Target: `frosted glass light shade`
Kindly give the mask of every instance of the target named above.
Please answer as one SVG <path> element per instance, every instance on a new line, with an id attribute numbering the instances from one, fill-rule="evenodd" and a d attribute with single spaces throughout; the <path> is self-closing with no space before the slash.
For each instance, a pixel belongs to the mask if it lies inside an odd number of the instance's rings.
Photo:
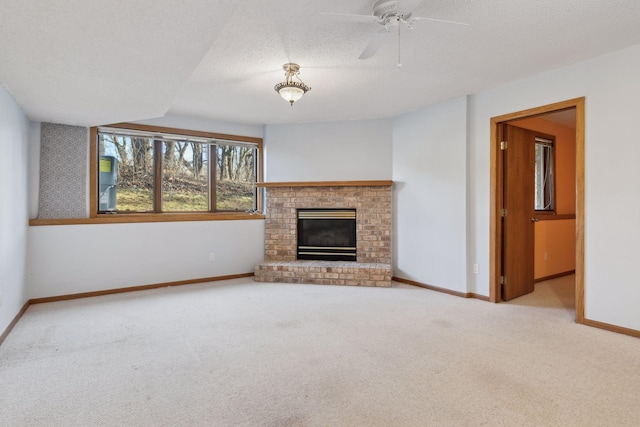
<path id="1" fill-rule="evenodd" d="M 301 88 L 294 86 L 285 86 L 280 88 L 278 92 L 282 98 L 292 104 L 302 98 L 305 92 Z"/>
<path id="2" fill-rule="evenodd" d="M 289 102 L 291 106 L 302 97 L 305 93 L 312 88 L 303 83 L 299 76 L 299 71 L 300 67 L 298 64 L 290 63 L 283 64 L 283 69 L 285 72 L 285 81 L 279 83 L 274 86 L 275 91 L 279 93 L 282 98 Z M 294 78 L 300 81 L 294 81 Z"/>

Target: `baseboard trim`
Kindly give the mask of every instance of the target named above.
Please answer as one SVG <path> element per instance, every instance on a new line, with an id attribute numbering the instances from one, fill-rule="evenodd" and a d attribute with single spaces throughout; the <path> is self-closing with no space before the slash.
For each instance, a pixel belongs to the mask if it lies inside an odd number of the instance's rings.
<path id="1" fill-rule="evenodd" d="M 394 281 L 434 291 L 444 293 L 463 298 L 470 298 L 477 299 L 489 302 L 489 297 L 473 293 L 467 293 L 455 291 L 444 288 L 434 286 L 422 283 L 407 279 L 400 278 L 395 276 L 391 278 Z"/>
<path id="2" fill-rule="evenodd" d="M 575 270 L 572 270 L 568 271 L 551 275 L 535 279 L 534 278 L 534 283 L 536 283 L 566 276 L 575 274 Z"/>
<path id="3" fill-rule="evenodd" d="M 18 322 L 24 314 L 30 305 L 30 301 L 28 300 L 24 305 L 5 330 L 0 337 L 0 345 L 1 345 Z"/>
<path id="4" fill-rule="evenodd" d="M 585 318 L 582 324 L 612 332 L 614 332 L 630 336 L 637 338 L 640 338 L 640 330 L 631 329 L 602 322 L 591 320 Z"/>
<path id="5" fill-rule="evenodd" d="M 29 304 L 36 304 L 69 300 L 91 297 L 108 295 L 131 292 L 154 289 L 165 287 L 179 286 L 186 285 L 242 278 L 255 276 L 253 272 L 247 273 L 229 275 L 212 277 L 169 282 L 120 288 L 72 294 L 41 298 L 37 298 L 29 300 Z"/>
<path id="6" fill-rule="evenodd" d="M 490 297 L 488 296 L 483 295 L 474 293 L 467 293 L 467 297 L 470 298 L 481 300 L 486 302 L 490 302 Z"/>

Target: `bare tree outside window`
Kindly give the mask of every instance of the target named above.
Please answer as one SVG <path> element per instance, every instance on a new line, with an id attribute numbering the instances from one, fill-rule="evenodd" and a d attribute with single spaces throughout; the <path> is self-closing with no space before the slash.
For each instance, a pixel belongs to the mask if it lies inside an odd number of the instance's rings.
<path id="1" fill-rule="evenodd" d="M 163 144 L 164 155 L 162 183 L 162 210 L 167 212 L 178 211 L 209 211 L 209 201 L 208 196 L 209 192 L 208 155 L 210 146 L 206 144 L 187 142 L 178 142 L 170 141 Z"/>
<path id="2" fill-rule="evenodd" d="M 258 146 L 254 143 L 186 138 L 182 139 L 177 135 L 156 135 L 140 131 L 130 132 L 119 129 L 112 131 L 101 127 L 98 131 L 98 152 L 100 159 L 98 163 L 99 212 L 111 213 L 122 212 L 193 212 L 246 211 L 256 209 L 256 194 L 255 185 L 257 172 Z"/>
<path id="3" fill-rule="evenodd" d="M 219 144 L 217 146 L 217 210 L 224 210 L 241 211 L 254 209 L 255 203 L 255 153 L 256 149 L 252 147 L 233 145 Z"/>

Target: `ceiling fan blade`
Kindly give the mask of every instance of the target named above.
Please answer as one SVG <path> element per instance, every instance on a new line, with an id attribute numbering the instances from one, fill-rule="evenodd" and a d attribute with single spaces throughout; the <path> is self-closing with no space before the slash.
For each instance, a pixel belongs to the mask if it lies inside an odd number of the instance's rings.
<path id="1" fill-rule="evenodd" d="M 333 13 L 320 13 L 320 15 L 326 18 L 334 21 L 353 22 L 363 22 L 368 23 L 373 22 L 377 22 L 378 18 L 372 15 L 343 14 Z"/>
<path id="2" fill-rule="evenodd" d="M 459 22 L 433 18 L 421 17 L 411 17 L 408 22 L 411 23 L 415 21 L 425 20 L 438 22 L 443 23 L 459 25 L 465 26 L 469 26 L 471 24 Z"/>
<path id="3" fill-rule="evenodd" d="M 386 39 L 391 33 L 385 29 L 384 29 L 377 32 L 363 51 L 359 57 L 359 59 L 363 60 L 371 58 L 379 49 Z"/>
<path id="4" fill-rule="evenodd" d="M 415 11 L 413 10 L 418 7 L 424 0 L 398 0 L 396 7 L 398 11 L 399 12 L 405 14 Z"/>

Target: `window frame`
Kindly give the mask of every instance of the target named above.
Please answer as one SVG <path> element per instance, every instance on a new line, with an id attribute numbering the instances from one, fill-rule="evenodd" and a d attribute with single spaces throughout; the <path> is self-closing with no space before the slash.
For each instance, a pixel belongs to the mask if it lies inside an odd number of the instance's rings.
<path id="1" fill-rule="evenodd" d="M 550 183 L 552 188 L 551 193 L 551 199 L 552 209 L 536 209 L 535 204 L 537 195 L 534 187 L 534 212 L 536 215 L 551 216 L 556 215 L 557 206 L 556 205 L 556 140 L 555 136 L 538 133 L 534 142 L 534 172 L 536 167 L 535 160 L 535 148 L 536 144 L 546 145 L 551 147 L 551 179 Z M 537 141 L 539 137 L 542 141 Z"/>
<path id="2" fill-rule="evenodd" d="M 89 219 L 96 219 L 105 220 L 99 222 L 147 222 L 213 220 L 242 219 L 261 219 L 265 217 L 261 213 L 264 205 L 263 192 L 256 187 L 256 212 L 232 211 L 222 211 L 216 210 L 215 201 L 215 192 L 216 182 L 211 182 L 210 201 L 210 207 L 208 211 L 162 212 L 158 210 L 157 201 L 162 189 L 154 187 L 154 211 L 140 212 L 104 213 L 99 211 L 98 170 L 99 155 L 98 144 L 98 129 L 102 127 L 156 133 L 181 135 L 215 140 L 256 144 L 257 157 L 255 161 L 256 169 L 256 183 L 263 182 L 263 142 L 262 138 L 217 133 L 130 123 L 117 123 L 96 127 L 90 127 L 89 174 Z M 157 176 L 162 166 L 162 162 L 154 162 L 154 179 L 158 180 Z M 214 171 L 209 174 L 215 179 Z M 156 144 L 156 153 L 160 144 Z"/>

